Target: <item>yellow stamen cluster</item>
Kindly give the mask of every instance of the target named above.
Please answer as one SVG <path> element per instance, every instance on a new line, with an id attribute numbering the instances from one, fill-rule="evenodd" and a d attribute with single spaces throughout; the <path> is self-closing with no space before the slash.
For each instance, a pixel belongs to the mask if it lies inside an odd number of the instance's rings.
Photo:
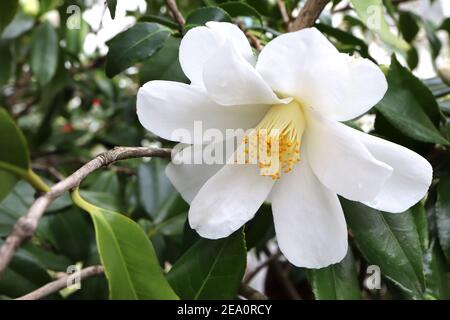
<path id="1" fill-rule="evenodd" d="M 291 171 L 296 163 L 300 162 L 300 153 L 301 139 L 305 126 L 305 120 L 302 108 L 297 102 L 293 101 L 286 105 L 281 104 L 272 106 L 257 127 L 244 137 L 243 144 L 244 144 L 243 155 L 245 159 L 245 163 L 258 164 L 260 170 L 260 174 L 264 176 L 269 176 L 275 179 L 279 179 L 282 173 L 287 173 Z"/>

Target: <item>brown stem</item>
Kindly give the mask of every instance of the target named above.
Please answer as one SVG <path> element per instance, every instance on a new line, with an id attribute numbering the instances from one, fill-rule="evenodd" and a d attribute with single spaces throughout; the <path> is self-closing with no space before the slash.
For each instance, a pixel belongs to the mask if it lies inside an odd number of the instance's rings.
<path id="1" fill-rule="evenodd" d="M 170 158 L 171 154 L 171 149 L 163 149 L 136 147 L 117 147 L 99 155 L 87 163 L 74 173 L 53 186 L 50 191 L 38 198 L 33 204 L 26 215 L 20 218 L 14 226 L 12 231 L 9 235 L 0 249 L 0 279 L 6 269 L 19 246 L 34 235 L 39 221 L 50 204 L 66 192 L 78 187 L 83 180 L 91 173 L 116 161 L 134 158 L 151 157 L 157 157 Z"/>
<path id="2" fill-rule="evenodd" d="M 298 15 L 293 24 L 293 30 L 299 30 L 313 26 L 315 22 L 319 17 L 321 13 L 325 7 L 331 0 L 307 0 L 307 1 Z"/>
<path id="3" fill-rule="evenodd" d="M 290 27 L 291 20 L 286 8 L 286 5 L 284 0 L 277 0 L 277 4 L 282 18 L 282 20 L 286 30 L 287 31 L 289 32 L 291 28 Z"/>
<path id="4" fill-rule="evenodd" d="M 167 8 L 169 10 L 173 17 L 180 27 L 180 31 L 182 31 L 184 28 L 185 24 L 185 20 L 178 8 L 175 0 L 165 0 Z"/>
<path id="5" fill-rule="evenodd" d="M 267 296 L 253 288 L 245 284 L 241 284 L 240 288 L 239 289 L 239 295 L 247 299 L 248 300 L 268 300 Z"/>
<path id="6" fill-rule="evenodd" d="M 276 253 L 272 255 L 265 261 L 259 265 L 253 270 L 244 277 L 243 283 L 246 284 L 250 283 L 251 280 L 260 272 L 266 267 L 281 256 L 281 252 L 279 251 L 276 252 Z"/>
<path id="7" fill-rule="evenodd" d="M 71 275 L 64 275 L 56 280 L 47 284 L 40 288 L 15 300 L 38 300 L 57 292 L 67 287 L 67 283 Z M 99 265 L 95 266 L 92 266 L 85 268 L 80 271 L 80 281 L 84 280 L 90 277 L 102 275 L 104 272 L 104 268 Z"/>

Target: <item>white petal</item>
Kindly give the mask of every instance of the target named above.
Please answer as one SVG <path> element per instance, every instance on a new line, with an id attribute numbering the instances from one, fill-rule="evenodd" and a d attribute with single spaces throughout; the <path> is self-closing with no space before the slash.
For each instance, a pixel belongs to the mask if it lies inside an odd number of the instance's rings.
<path id="1" fill-rule="evenodd" d="M 355 133 L 377 160 L 384 162 L 393 168 L 393 173 L 381 190 L 381 192 L 372 200 L 363 203 L 378 210 L 396 213 L 403 212 L 421 200 L 426 194 L 432 181 L 433 173 L 432 167 L 428 161 L 418 154 L 404 147 L 382 139 L 352 129 Z"/>
<path id="2" fill-rule="evenodd" d="M 227 106 L 234 105 L 261 104 L 278 104 L 282 102 L 256 71 L 254 67 L 245 60 L 236 50 L 232 45 L 225 43 L 215 53 L 209 60 L 205 62 L 203 74 L 204 84 L 207 91 L 210 97 L 219 104 Z"/>
<path id="3" fill-rule="evenodd" d="M 305 158 L 291 172 L 283 176 L 275 186 L 272 193 L 272 205 L 276 234 L 280 249 L 289 261 L 298 267 L 315 268 L 322 268 L 341 261 L 345 257 L 347 250 L 347 231 L 346 224 L 342 209 L 336 194 L 325 187 L 321 183 L 313 173 Z"/>
<path id="4" fill-rule="evenodd" d="M 376 159 L 367 149 L 354 133 L 345 125 L 333 120 L 327 119 L 314 112 L 309 112 L 307 131 L 305 135 L 306 143 L 306 155 L 315 174 L 323 184 L 333 191 L 350 200 L 359 201 L 367 201 L 372 199 L 378 194 L 385 183 L 392 173 L 393 169 L 386 164 Z"/>
<path id="5" fill-rule="evenodd" d="M 238 229 L 253 217 L 265 200 L 270 192 L 274 183 L 272 179 L 268 177 L 264 177 L 259 174 L 259 168 L 254 165 L 242 165 L 225 165 L 219 172 L 206 182 L 192 202 L 189 213 L 189 218 L 190 226 L 198 232 L 203 237 L 214 239 L 226 237 Z"/>
<path id="6" fill-rule="evenodd" d="M 221 37 L 222 43 L 226 41 L 230 41 L 239 54 L 248 62 L 253 65 L 255 65 L 256 61 L 253 51 L 247 38 L 239 27 L 232 23 L 220 22 L 216 22 L 212 21 L 205 24 L 213 31 L 216 36 Z"/>
<path id="7" fill-rule="evenodd" d="M 166 81 L 152 81 L 147 83 L 139 90 L 137 98 L 137 114 L 142 125 L 148 130 L 160 136 L 165 139 L 192 144 L 201 142 L 203 132 L 197 132 L 198 137 L 194 137 L 194 125 L 196 121 L 202 121 L 201 126 L 203 131 L 209 129 L 217 129 L 223 132 L 227 129 L 246 129 L 254 127 L 264 115 L 268 108 L 264 106 L 248 106 L 242 107 L 236 106 L 225 107 L 218 105 L 214 102 L 199 88 L 181 83 Z M 181 131 L 186 131 L 189 135 L 178 136 Z"/>
<path id="8" fill-rule="evenodd" d="M 187 203 L 191 203 L 198 192 L 205 183 L 223 167 L 222 165 L 214 164 L 215 165 L 201 164 L 177 164 L 169 163 L 166 168 L 166 174 L 176 189 Z"/>
<path id="9" fill-rule="evenodd" d="M 305 105 L 337 120 L 344 121 L 358 117 L 366 112 L 382 99 L 387 89 L 387 82 L 384 75 L 377 65 L 367 59 L 350 57 L 346 54 L 340 53 L 334 47 L 320 32 L 312 28 L 279 36 L 268 44 L 261 53 L 258 59 L 257 70 L 275 91 L 286 95 L 295 97 Z"/>
<path id="10" fill-rule="evenodd" d="M 235 152 L 237 143 L 234 137 L 230 137 L 226 140 L 217 142 L 207 145 L 190 145 L 180 150 L 176 154 L 172 153 L 172 162 L 166 168 L 166 174 L 174 186 L 186 202 L 191 203 L 198 192 L 209 179 L 218 172 Z M 211 148 L 215 150 L 220 147 L 222 151 L 219 161 L 214 162 L 210 161 L 206 161 L 205 156 L 207 149 L 211 150 Z M 237 141 L 241 141 L 240 134 Z"/>
<path id="11" fill-rule="evenodd" d="M 184 72 L 193 84 L 203 86 L 203 67 L 205 62 L 211 57 L 217 49 L 228 40 L 244 58 L 250 63 L 255 64 L 255 59 L 252 50 L 248 42 L 246 37 L 238 27 L 233 24 L 227 23 L 209 22 L 206 27 L 197 27 L 189 30 L 183 38 L 180 45 L 180 52 L 179 57 L 181 66 Z"/>

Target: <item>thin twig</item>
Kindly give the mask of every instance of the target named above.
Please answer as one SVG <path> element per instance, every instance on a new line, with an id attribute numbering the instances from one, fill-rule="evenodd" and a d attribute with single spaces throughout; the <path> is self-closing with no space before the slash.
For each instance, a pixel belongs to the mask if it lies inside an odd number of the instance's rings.
<path id="1" fill-rule="evenodd" d="M 175 0 L 165 0 L 166 4 L 167 7 L 170 12 L 175 20 L 178 24 L 180 28 L 180 31 L 183 31 L 185 24 L 185 20 L 178 8 Z"/>
<path id="2" fill-rule="evenodd" d="M 244 277 L 243 283 L 246 284 L 250 283 L 250 282 L 259 272 L 281 256 L 281 252 L 279 251 L 277 251 L 277 252 L 269 257 L 269 258 L 259 265 L 253 270 Z"/>
<path id="3" fill-rule="evenodd" d="M 291 28 L 291 20 L 286 8 L 286 5 L 284 0 L 277 0 L 277 4 L 282 18 L 282 20 L 286 30 L 287 31 L 289 32 Z"/>
<path id="4" fill-rule="evenodd" d="M 259 39 L 253 34 L 249 31 L 245 31 L 245 34 L 249 40 L 250 43 L 252 47 L 254 47 L 256 50 L 261 51 L 263 47 L 262 46 Z"/>
<path id="5" fill-rule="evenodd" d="M 57 292 L 67 287 L 68 279 L 74 275 L 65 275 L 52 282 L 51 282 L 36 290 L 21 297 L 15 300 L 38 300 Z M 104 272 L 103 266 L 97 265 L 96 266 L 92 266 L 85 268 L 80 271 L 79 277 L 80 281 L 84 280 L 90 277 L 102 275 Z"/>
<path id="6" fill-rule="evenodd" d="M 239 295 L 247 299 L 248 300 L 268 300 L 268 297 L 264 295 L 264 294 L 249 286 L 245 284 L 241 284 L 240 288 L 239 289 Z"/>
<path id="7" fill-rule="evenodd" d="M 78 187 L 83 180 L 91 173 L 116 161 L 134 158 L 151 157 L 159 157 L 170 158 L 172 150 L 168 149 L 147 148 L 139 147 L 118 147 L 101 154 L 83 166 L 74 173 L 53 186 L 48 193 L 44 194 L 35 201 L 29 210 L 27 214 L 19 219 L 14 226 L 12 231 L 0 249 L 0 278 L 1 278 L 18 247 L 25 241 L 33 236 L 36 230 L 39 221 L 50 204 L 66 192 Z"/>
<path id="8" fill-rule="evenodd" d="M 242 22 L 238 22 L 237 24 L 238 26 L 244 33 L 248 39 L 251 46 L 255 49 L 259 51 L 261 51 L 263 47 L 260 41 L 250 30 L 246 29 L 245 24 Z"/>
<path id="9" fill-rule="evenodd" d="M 293 24 L 293 30 L 299 30 L 313 26 L 315 22 L 319 17 L 321 13 L 325 7 L 331 0 L 307 0 L 307 1 L 298 15 Z"/>

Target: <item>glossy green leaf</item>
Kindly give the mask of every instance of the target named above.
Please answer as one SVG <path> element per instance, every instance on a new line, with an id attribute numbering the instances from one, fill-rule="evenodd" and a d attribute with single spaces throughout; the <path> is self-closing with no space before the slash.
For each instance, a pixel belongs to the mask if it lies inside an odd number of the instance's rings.
<path id="1" fill-rule="evenodd" d="M 440 39 L 439 38 L 436 34 L 436 30 L 434 26 L 430 21 L 425 21 L 424 19 L 423 24 L 427 38 L 430 45 L 432 55 L 435 60 L 438 57 L 440 53 L 442 48 L 442 44 Z"/>
<path id="2" fill-rule="evenodd" d="M 115 19 L 116 10 L 117 4 L 117 0 L 108 0 L 106 1 L 111 15 L 112 19 Z"/>
<path id="3" fill-rule="evenodd" d="M 248 4 L 244 2 L 238 1 L 231 1 L 219 5 L 219 7 L 226 11 L 231 17 L 237 17 L 244 16 L 255 17 L 262 26 L 263 23 L 262 17 L 261 15 L 255 8 Z"/>
<path id="4" fill-rule="evenodd" d="M 448 262 L 450 263 L 450 174 L 445 174 L 447 175 L 442 176 L 438 184 L 437 188 L 438 196 L 437 200 L 435 213 L 436 217 L 436 225 L 438 232 L 439 242 L 446 257 Z"/>
<path id="5" fill-rule="evenodd" d="M 168 279 L 177 294 L 183 299 L 199 300 L 204 299 L 234 299 L 245 271 L 246 261 L 246 250 L 243 230 L 239 230 L 232 235 L 224 239 L 216 240 L 201 239 L 184 254 L 175 264 L 168 275 Z"/>
<path id="6" fill-rule="evenodd" d="M 19 1 L 17 0 L 4 0 L 0 1 L 0 34 L 2 33 L 4 29 L 13 19 L 17 11 L 19 5 Z"/>
<path id="7" fill-rule="evenodd" d="M 446 264 L 445 258 L 437 241 L 433 240 L 432 239 L 430 247 L 424 254 L 424 269 L 426 288 L 425 294 L 425 298 L 430 299 L 450 299 L 450 270 L 447 263 Z"/>
<path id="8" fill-rule="evenodd" d="M 231 22 L 231 18 L 229 14 L 225 10 L 218 7 L 206 7 L 204 8 L 200 8 L 192 12 L 187 16 L 186 21 L 186 28 L 188 29 L 196 26 L 203 25 L 210 21 Z"/>
<path id="9" fill-rule="evenodd" d="M 170 19 L 166 17 L 159 15 L 146 15 L 144 16 L 139 18 L 138 22 L 154 22 L 168 27 L 172 29 L 178 29 L 179 27 L 179 25 L 177 23 Z"/>
<path id="10" fill-rule="evenodd" d="M 170 30 L 156 23 L 145 22 L 141 22 L 120 34 L 110 41 L 109 46 L 109 50 L 106 62 L 106 72 L 109 77 L 113 77 L 127 68 L 132 66 L 136 63 L 150 57 L 161 48 L 170 34 Z"/>
<path id="11" fill-rule="evenodd" d="M 358 276 L 354 259 L 350 247 L 346 256 L 341 262 L 322 269 L 313 269 L 309 270 L 310 283 L 316 299 L 321 300 L 356 300 L 361 298 Z"/>
<path id="12" fill-rule="evenodd" d="M 259 209 L 254 218 L 246 224 L 245 234 L 246 238 L 246 245 L 248 250 L 255 248 L 257 252 L 263 250 L 266 246 L 267 242 L 275 237 L 275 232 L 273 220 L 272 210 L 271 206 L 267 204 L 263 204 Z"/>
<path id="13" fill-rule="evenodd" d="M 4 109 L 0 108 L 0 182 L 0 201 L 13 189 L 19 177 L 24 177 L 29 175 L 30 171 L 30 165 L 28 149 L 24 136 L 20 130 L 9 115 Z"/>
<path id="14" fill-rule="evenodd" d="M 421 297 L 423 290 L 424 280 L 422 262 L 422 252 L 420 240 L 411 212 L 407 212 L 398 214 L 384 213 L 374 209 L 365 206 L 359 203 L 341 199 L 341 203 L 344 209 L 347 222 L 351 230 L 357 245 L 361 252 L 370 264 L 379 265 L 382 275 L 389 279 L 401 289 L 410 297 L 417 298 Z"/>
<path id="15" fill-rule="evenodd" d="M 19 181 L 14 188 L 2 202 L 0 202 L 0 237 L 5 237 L 10 233 L 16 221 L 21 217 L 27 213 L 34 201 L 36 192 L 31 185 L 24 181 Z M 48 213 L 53 213 L 68 208 L 71 204 L 70 198 L 66 195 L 57 199 L 46 211 Z M 37 236 L 47 241 L 53 237 L 45 226 L 47 224 L 46 220 L 50 218 L 51 215 L 45 215 L 41 220 L 37 230 Z"/>
<path id="16" fill-rule="evenodd" d="M 0 41 L 0 62 L 1 60 L 0 69 L 0 88 L 7 84 L 12 74 L 13 70 L 13 57 L 11 49 L 8 43 Z"/>
<path id="17" fill-rule="evenodd" d="M 74 22 L 75 23 L 79 23 L 79 28 L 65 28 L 65 41 L 66 43 L 65 50 L 76 56 L 80 53 L 83 52 L 83 48 L 86 36 L 90 31 L 88 23 L 85 20 L 81 19 Z M 68 19 L 78 19 L 80 17 L 72 16 Z M 67 23 L 70 24 L 69 20 Z"/>
<path id="18" fill-rule="evenodd" d="M 179 52 L 180 40 L 173 37 L 169 37 L 162 48 L 150 58 L 144 62 L 140 74 L 140 83 L 144 84 L 149 81 L 156 80 L 166 80 L 186 83 L 190 83 L 188 79 L 184 74 L 181 68 L 179 60 Z"/>
<path id="19" fill-rule="evenodd" d="M 68 208 L 46 216 L 45 219 L 42 219 L 39 226 L 41 234 L 45 234 L 45 238 L 55 251 L 61 254 L 63 254 L 74 262 L 82 261 L 86 261 L 90 253 L 90 248 L 93 243 L 94 237 L 87 216 L 79 209 L 73 206 Z"/>
<path id="20" fill-rule="evenodd" d="M 416 16 L 410 12 L 405 11 L 401 11 L 399 15 L 399 20 L 400 30 L 404 39 L 408 42 L 412 42 L 416 37 L 420 29 L 420 27 L 418 24 Z"/>
<path id="21" fill-rule="evenodd" d="M 19 11 L 13 20 L 5 29 L 1 35 L 1 39 L 8 40 L 14 39 L 20 36 L 31 29 L 34 25 L 34 21 L 35 23 L 34 17 L 27 15 L 20 11 Z"/>
<path id="22" fill-rule="evenodd" d="M 435 125 L 440 120 L 440 112 L 438 104 L 429 89 L 409 71 L 404 67 L 393 57 L 391 66 L 387 76 L 389 87 L 385 96 L 376 107 L 390 123 L 404 134 L 418 141 L 448 145 L 449 143 L 441 134 Z"/>
<path id="23" fill-rule="evenodd" d="M 355 36 L 349 32 L 346 32 L 337 28 L 334 28 L 325 24 L 319 23 L 316 24 L 316 28 L 326 35 L 339 41 L 338 47 L 342 53 L 343 52 L 353 53 L 354 50 L 360 53 L 362 57 L 369 58 L 369 53 L 367 44 L 361 39 Z"/>
<path id="24" fill-rule="evenodd" d="M 414 219 L 415 223 L 419 236 L 422 247 L 422 250 L 426 250 L 429 246 L 429 236 L 428 225 L 427 214 L 424 206 L 421 202 L 410 208 L 410 211 Z"/>
<path id="25" fill-rule="evenodd" d="M 19 248 L 9 266 L 0 280 L 0 294 L 12 298 L 16 298 L 29 293 L 52 281 L 52 280 L 44 266 L 31 254 L 22 248 Z M 3 240 L 0 239 L 0 246 L 3 246 Z"/>
<path id="26" fill-rule="evenodd" d="M 0 182 L 1 180 L 0 187 L 0 202 L 5 198 L 14 187 L 18 179 L 17 176 L 7 171 L 1 170 L 0 171 Z"/>
<path id="27" fill-rule="evenodd" d="M 138 183 L 140 203 L 147 213 L 154 219 L 158 219 L 158 214 L 161 208 L 172 195 L 177 193 L 165 173 L 166 162 L 160 159 L 155 158 L 150 161 L 139 166 L 138 173 Z"/>
<path id="28" fill-rule="evenodd" d="M 33 74 L 38 82 L 42 86 L 48 84 L 55 74 L 58 66 L 58 50 L 59 46 L 58 41 L 58 36 L 53 26 L 48 22 L 44 22 L 35 29 L 33 33 L 31 48 L 31 55 L 30 66 Z"/>
<path id="29" fill-rule="evenodd" d="M 75 203 L 90 214 L 95 226 L 97 245 L 100 256 L 108 281 L 111 299 L 124 299 L 128 300 L 145 299 L 177 299 L 177 297 L 167 282 L 163 275 L 153 247 L 150 241 L 142 229 L 133 221 L 123 215 L 94 206 L 82 199 L 78 191 L 73 191 L 72 196 Z"/>
<path id="30" fill-rule="evenodd" d="M 384 13 L 384 8 L 382 0 L 351 0 L 351 2 L 360 19 L 363 21 L 367 28 L 379 35 L 382 40 L 387 44 L 399 50 L 405 51 L 409 49 L 409 44 L 401 38 L 397 36 L 392 32 L 388 23 L 385 18 Z"/>
<path id="31" fill-rule="evenodd" d="M 24 171 L 28 170 L 30 166 L 29 155 L 25 138 L 20 130 L 6 111 L 6 110 L 0 108 L 0 137 L 3 139 L 0 139 L 0 168 L 6 169 L 10 167 L 15 167 L 17 171 L 21 170 Z"/>

